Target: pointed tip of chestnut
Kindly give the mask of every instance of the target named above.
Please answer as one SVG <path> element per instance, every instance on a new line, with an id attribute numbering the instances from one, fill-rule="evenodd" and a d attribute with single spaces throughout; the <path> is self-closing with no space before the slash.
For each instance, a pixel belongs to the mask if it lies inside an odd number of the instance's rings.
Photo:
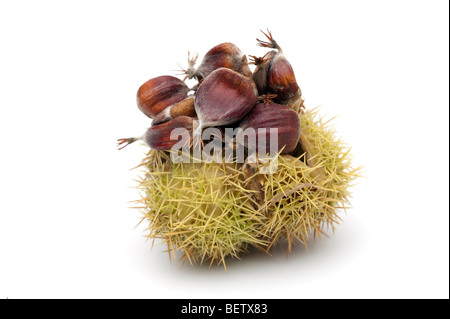
<path id="1" fill-rule="evenodd" d="M 273 56 L 273 55 L 271 56 L 269 55 L 275 51 L 271 51 L 267 53 L 264 56 L 260 57 L 255 56 L 251 55 L 249 55 L 250 63 L 248 64 L 252 64 L 258 67 L 259 66 L 263 64 L 268 62 Z"/>
<path id="2" fill-rule="evenodd" d="M 257 38 L 256 40 L 257 40 L 259 46 L 269 48 L 275 49 L 281 52 L 282 52 L 282 50 L 281 48 L 275 40 L 272 35 L 271 31 L 268 29 L 267 28 L 267 33 L 261 30 L 260 31 L 264 34 L 268 41 L 263 41 Z"/>
<path id="3" fill-rule="evenodd" d="M 118 150 L 120 150 L 124 149 L 124 148 L 138 140 L 140 139 L 138 138 L 132 137 L 130 138 L 122 138 L 117 140 L 117 144 Z"/>

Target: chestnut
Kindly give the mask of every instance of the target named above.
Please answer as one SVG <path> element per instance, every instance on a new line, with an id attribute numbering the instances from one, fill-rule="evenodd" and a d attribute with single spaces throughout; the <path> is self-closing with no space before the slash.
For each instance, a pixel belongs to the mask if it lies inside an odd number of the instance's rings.
<path id="1" fill-rule="evenodd" d="M 155 125 L 162 123 L 180 116 L 196 117 L 194 102 L 195 99 L 194 96 L 189 96 L 177 104 L 175 104 L 170 106 L 166 108 L 161 112 L 153 119 L 152 124 Z"/>
<path id="2" fill-rule="evenodd" d="M 270 149 L 271 138 L 270 133 L 270 129 L 276 129 L 278 134 L 277 138 L 278 147 L 276 152 L 288 153 L 292 152 L 295 148 L 298 142 L 300 135 L 300 118 L 297 112 L 284 105 L 277 104 L 267 99 L 264 103 L 258 103 L 247 115 L 241 122 L 239 126 L 240 129 L 236 138 L 237 141 L 244 141 L 244 135 L 257 143 L 253 145 L 249 143 L 245 146 L 251 150 L 268 153 Z M 260 139 L 265 138 L 265 149 L 260 151 L 259 147 Z"/>
<path id="3" fill-rule="evenodd" d="M 146 130 L 146 131 L 142 136 L 138 137 L 123 138 L 118 140 L 118 149 L 120 150 L 133 143 L 142 139 L 147 146 L 155 150 L 169 150 L 177 143 L 183 140 L 190 143 L 192 139 L 193 129 L 195 125 L 195 118 L 184 116 L 180 116 L 166 122 L 156 125 L 152 123 L 152 126 Z M 180 135 L 171 136 L 174 129 L 183 129 L 179 131 Z"/>
<path id="4" fill-rule="evenodd" d="M 271 63 L 272 58 L 276 55 L 276 51 L 271 51 L 267 53 L 262 57 L 250 56 L 250 63 L 255 65 L 256 67 L 255 71 L 253 72 L 251 77 L 257 87 L 259 95 L 265 95 L 267 92 L 267 77 Z"/>
<path id="5" fill-rule="evenodd" d="M 211 73 L 200 85 L 195 96 L 195 108 L 199 121 L 199 127 L 197 129 L 200 135 L 202 128 L 213 126 L 219 126 L 233 123 L 239 121 L 256 105 L 258 93 L 255 83 L 249 78 L 239 73 L 227 68 L 219 68 Z"/>
<path id="6" fill-rule="evenodd" d="M 188 86 L 181 80 L 172 76 L 158 76 L 160 77 L 153 78 L 141 85 L 137 93 L 137 104 L 139 108 L 144 114 L 153 119 L 161 112 L 165 109 L 184 100 L 190 90 Z"/>
<path id="7" fill-rule="evenodd" d="M 278 95 L 274 102 L 286 105 L 295 110 L 298 110 L 302 101 L 301 97 L 302 93 L 300 88 L 297 83 L 292 66 L 286 58 L 282 49 L 274 39 L 270 31 L 266 33 L 262 32 L 269 40 L 268 42 L 257 39 L 259 45 L 263 47 L 274 49 L 276 51 L 271 51 L 270 54 L 258 60 L 254 59 L 256 63 L 260 63 L 254 73 L 253 77 L 257 86 L 264 91 L 259 94 L 264 94 L 269 93 Z"/>
<path id="8" fill-rule="evenodd" d="M 156 125 L 152 125 L 146 132 L 143 137 L 143 139 L 146 145 L 155 150 L 170 150 L 174 145 L 184 139 L 186 142 L 190 142 L 193 131 L 194 119 L 190 117 L 186 116 L 180 116 L 169 121 Z M 178 128 L 182 128 L 180 136 L 176 136 L 176 139 L 172 138 L 172 131 Z"/>
<path id="9" fill-rule="evenodd" d="M 233 43 L 226 42 L 218 45 L 209 50 L 204 57 L 198 68 L 194 68 L 194 66 L 198 56 L 196 56 L 192 59 L 188 55 L 188 70 L 183 70 L 186 74 L 187 78 L 191 79 L 194 78 L 200 81 L 204 79 L 217 69 L 222 67 L 230 69 L 249 77 L 252 73 L 248 65 L 248 61 L 246 55 Z"/>

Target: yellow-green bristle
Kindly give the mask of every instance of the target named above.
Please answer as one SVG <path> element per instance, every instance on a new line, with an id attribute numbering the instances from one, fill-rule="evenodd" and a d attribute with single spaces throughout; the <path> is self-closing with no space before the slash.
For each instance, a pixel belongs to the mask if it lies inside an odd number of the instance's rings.
<path id="1" fill-rule="evenodd" d="M 288 251 L 292 242 L 296 239 L 306 244 L 312 233 L 321 236 L 325 225 L 332 226 L 339 220 L 338 212 L 340 208 L 345 208 L 348 201 L 349 191 L 348 189 L 352 181 L 357 175 L 358 169 L 352 169 L 348 148 L 335 136 L 335 132 L 317 117 L 317 112 L 302 112 L 301 117 L 301 139 L 300 144 L 305 152 L 298 157 L 287 155 L 280 155 L 278 161 L 278 171 L 272 175 L 264 175 L 264 189 L 266 201 L 261 208 L 268 218 L 268 223 L 263 226 L 263 232 L 272 244 L 282 238 L 286 238 L 289 244 Z"/>
<path id="2" fill-rule="evenodd" d="M 146 207 L 145 216 L 149 221 L 150 225 L 149 238 L 161 238 L 168 243 L 169 251 L 173 253 L 176 248 L 185 252 L 187 258 L 192 262 L 197 261 L 202 262 L 209 259 L 222 264 L 226 256 L 238 257 L 239 253 L 246 251 L 248 244 L 265 244 L 258 237 L 262 215 L 253 209 L 254 203 L 250 192 L 246 192 L 240 185 L 243 177 L 236 164 L 203 163 L 185 163 L 171 164 L 163 170 L 155 166 L 147 172 L 148 178 L 140 184 L 145 195 L 143 199 Z M 149 157 L 157 157 L 156 151 L 150 151 Z"/>
<path id="3" fill-rule="evenodd" d="M 340 220 L 339 212 L 348 206 L 349 188 L 354 179 L 358 176 L 358 169 L 353 169 L 349 148 L 339 139 L 328 123 L 319 118 L 317 111 L 306 111 L 300 110 L 301 134 L 299 144 L 292 154 L 277 154 L 278 169 L 274 174 L 262 174 L 253 168 L 249 176 L 246 164 L 230 163 L 207 163 L 203 161 L 196 163 L 173 163 L 168 152 L 150 150 L 143 162 L 145 173 L 140 185 L 144 218 L 149 222 L 148 239 L 161 239 L 168 247 L 169 255 L 178 250 L 184 251 L 184 260 L 191 263 L 216 262 L 225 266 L 225 260 L 227 256 L 238 258 L 241 253 L 246 252 L 249 244 L 267 250 L 280 239 L 288 239 L 288 253 L 295 239 L 306 244 L 313 235 L 323 236 L 327 227 L 334 229 L 334 225 Z"/>

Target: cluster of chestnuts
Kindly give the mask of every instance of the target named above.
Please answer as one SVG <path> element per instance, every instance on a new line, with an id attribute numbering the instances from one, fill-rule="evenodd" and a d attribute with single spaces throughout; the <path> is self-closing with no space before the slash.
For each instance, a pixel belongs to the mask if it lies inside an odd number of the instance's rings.
<path id="1" fill-rule="evenodd" d="M 257 40 L 260 46 L 272 49 L 262 57 L 250 56 L 251 63 L 249 63 L 247 57 L 234 43 L 221 43 L 207 52 L 199 66 L 194 67 L 198 56 L 188 59 L 188 68 L 184 70 L 185 79 L 196 79 L 199 83 L 190 89 L 184 81 L 172 76 L 160 76 L 149 80 L 140 87 L 137 93 L 137 103 L 140 110 L 153 120 L 152 125 L 141 138 L 152 150 L 169 150 L 181 139 L 170 139 L 171 131 L 176 128 L 185 128 L 193 137 L 200 136 L 203 129 L 209 127 L 238 127 L 243 129 L 254 128 L 256 133 L 268 135 L 270 131 L 258 131 L 259 128 L 278 128 L 278 151 L 289 153 L 296 147 L 300 132 L 300 121 L 298 112 L 302 105 L 302 94 L 295 77 L 292 67 L 280 47 L 269 32 L 265 33 L 268 41 Z M 119 144 L 122 148 L 140 138 L 119 139 Z M 256 65 L 254 72 L 250 70 L 249 64 Z M 254 151 L 258 151 L 258 143 L 256 143 Z"/>
<path id="2" fill-rule="evenodd" d="M 317 111 L 304 109 L 302 95 L 291 65 L 269 30 L 264 41 L 257 39 L 259 46 L 269 49 L 263 57 L 247 56 L 233 43 L 221 43 L 207 52 L 200 64 L 196 67 L 197 56 L 188 56 L 188 67 L 182 70 L 185 76 L 184 80 L 171 76 L 159 76 L 144 83 L 137 92 L 137 103 L 140 110 L 153 121 L 142 137 L 119 139 L 119 148 L 142 139 L 150 149 L 141 164 L 145 173 L 138 185 L 142 192 L 139 207 L 149 224 L 149 239 L 162 239 L 167 245 L 169 256 L 177 251 L 185 252 L 181 259 L 193 263 L 209 260 L 224 264 L 227 256 L 238 257 L 250 247 L 256 247 L 267 252 L 280 240 L 288 240 L 288 253 L 293 243 L 300 241 L 306 245 L 311 233 L 320 238 L 326 228 L 331 227 L 339 221 L 338 211 L 348 207 L 349 188 L 353 179 L 358 176 L 358 169 L 353 169 L 349 152 L 346 146 L 317 115 Z M 195 151 L 217 143 L 219 149 L 232 150 L 231 161 L 176 162 L 171 156 L 179 150 L 175 146 L 186 140 L 184 150 L 191 156 Z M 269 148 L 276 153 L 277 170 L 267 173 L 260 170 L 264 165 L 262 154 Z M 247 141 L 251 139 L 256 143 L 240 142 L 239 132 L 247 132 Z M 211 139 L 204 136 L 209 128 L 220 134 Z M 229 143 L 227 131 L 238 132 Z M 238 159 L 238 147 L 245 150 L 243 158 Z M 189 78 L 196 82 L 192 88 L 184 82 Z M 171 135 L 177 129 L 181 129 L 185 135 Z M 253 73 L 248 64 L 255 64 Z M 273 131 L 277 131 L 276 138 L 271 135 Z"/>

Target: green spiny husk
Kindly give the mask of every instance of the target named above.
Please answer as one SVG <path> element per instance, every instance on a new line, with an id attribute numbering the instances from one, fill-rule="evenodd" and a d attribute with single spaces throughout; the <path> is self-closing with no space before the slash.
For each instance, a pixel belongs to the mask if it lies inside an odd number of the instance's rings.
<path id="1" fill-rule="evenodd" d="M 229 256 L 239 258 L 240 253 L 246 252 L 249 244 L 267 251 L 280 239 L 287 239 L 289 252 L 295 238 L 306 245 L 312 234 L 320 236 L 325 234 L 324 229 L 329 226 L 334 230 L 334 226 L 340 219 L 338 214 L 348 206 L 349 188 L 352 182 L 358 175 L 358 169 L 352 168 L 350 150 L 336 135 L 332 129 L 318 117 L 317 111 L 301 111 L 301 138 L 295 151 L 290 154 L 278 154 L 278 170 L 272 174 L 259 174 L 257 170 L 249 175 L 245 164 L 231 163 L 173 163 L 168 152 L 150 150 L 142 164 L 146 172 L 140 183 L 144 217 L 149 223 L 148 239 L 158 238 L 167 244 L 169 256 L 179 250 L 184 251 L 183 262 L 189 260 L 191 264 L 207 261 L 225 264 L 225 258 Z"/>

